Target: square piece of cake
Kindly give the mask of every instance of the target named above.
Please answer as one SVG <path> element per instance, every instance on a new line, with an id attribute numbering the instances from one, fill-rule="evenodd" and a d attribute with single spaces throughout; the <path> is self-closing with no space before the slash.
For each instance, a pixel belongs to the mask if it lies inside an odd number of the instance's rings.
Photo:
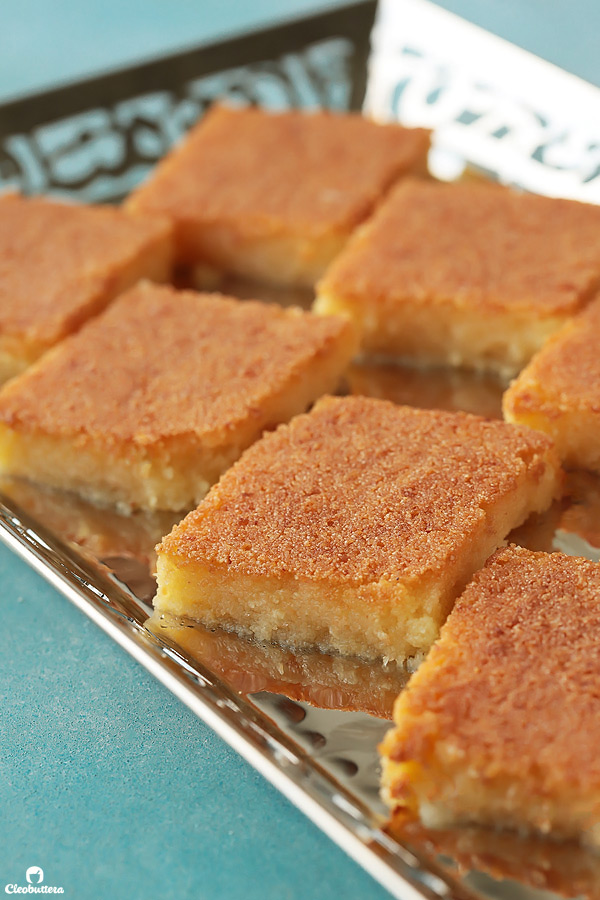
<path id="1" fill-rule="evenodd" d="M 269 283 L 311 287 L 345 243 L 353 229 L 368 216 L 392 183 L 407 173 L 426 174 L 429 131 L 394 125 L 381 125 L 357 115 L 293 111 L 274 113 L 258 109 L 217 106 L 199 123 L 128 201 L 127 208 L 138 214 L 164 214 L 174 222 L 178 261 L 204 272 L 207 267 Z"/>
<path id="2" fill-rule="evenodd" d="M 384 796 L 392 808 L 404 806 L 417 811 L 428 828 L 470 822 L 574 838 L 600 847 L 600 711 L 598 635 L 600 631 L 600 565 L 581 558 L 533 552 L 512 546 L 497 552 L 471 582 L 453 610 L 428 657 L 398 699 L 394 711 L 395 726 L 382 743 Z"/>
<path id="3" fill-rule="evenodd" d="M 503 410 L 507 421 L 525 424 L 551 435 L 559 453 L 566 465 L 600 472 L 600 298 L 568 324 L 546 344 L 508 389 L 503 398 Z"/>
<path id="4" fill-rule="evenodd" d="M 119 298 L 106 312 L 46 355 L 38 363 L 0 390 L 0 471 L 76 491 L 99 503 L 120 503 L 124 508 L 185 509 L 194 506 L 229 465 L 265 430 L 305 410 L 318 395 L 333 388 L 355 349 L 355 335 L 348 321 L 338 318 L 321 319 L 301 310 L 192 292 L 184 292 L 143 282 Z"/>
<path id="5" fill-rule="evenodd" d="M 600 284 L 600 207 L 570 201 L 517 193 L 493 184 L 469 182 L 450 184 L 408 180 L 398 185 L 372 218 L 353 238 L 319 283 L 316 312 L 345 314 L 355 320 L 363 334 L 363 350 L 368 354 L 400 358 L 426 364 L 446 364 L 513 374 L 521 369 L 550 336 L 590 300 Z"/>
<path id="6" fill-rule="evenodd" d="M 297 418 L 257 442 L 210 492 L 205 501 L 168 535 L 158 547 L 156 609 L 295 646 L 309 646 L 369 658 L 402 660 L 424 654 L 435 638 L 457 595 L 507 533 L 533 511 L 547 507 L 558 489 L 558 467 L 550 439 L 538 433 L 460 413 L 415 410 L 372 398 L 322 398 L 310 413 Z"/>
<path id="7" fill-rule="evenodd" d="M 49 348 L 81 326 L 86 320 L 102 311 L 116 296 L 142 278 L 166 282 L 171 275 L 172 252 L 171 226 L 166 219 L 155 217 L 140 221 L 119 210 L 108 207 L 77 206 L 39 198 L 25 198 L 16 194 L 0 195 L 0 383 L 22 371 Z"/>

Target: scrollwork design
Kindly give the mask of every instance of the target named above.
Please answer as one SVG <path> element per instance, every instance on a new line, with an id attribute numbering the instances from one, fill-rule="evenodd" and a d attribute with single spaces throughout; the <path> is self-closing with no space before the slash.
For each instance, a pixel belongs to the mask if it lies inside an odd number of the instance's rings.
<path id="1" fill-rule="evenodd" d="M 537 192 L 595 202 L 600 200 L 600 147 L 597 122 L 589 122 L 583 113 L 580 124 L 559 111 L 555 116 L 540 113 L 535 102 L 506 91 L 500 82 L 477 79 L 456 60 L 443 60 L 436 49 L 401 43 L 385 53 L 382 46 L 373 56 L 366 107 L 369 112 L 377 117 L 430 128 L 435 132 L 435 145 L 440 159 L 440 151 L 469 164 L 493 178 Z M 434 167 L 434 173 L 447 178 L 447 172 Z"/>
<path id="2" fill-rule="evenodd" d="M 50 192 L 86 201 L 117 201 L 145 176 L 150 169 L 206 110 L 215 99 L 226 99 L 238 103 L 263 105 L 272 108 L 309 107 L 347 109 L 350 101 L 352 80 L 351 63 L 354 47 L 348 38 L 333 38 L 312 44 L 297 52 L 285 54 L 277 59 L 227 69 L 187 81 L 175 90 L 156 91 L 123 99 L 110 108 L 92 108 L 78 114 L 34 128 L 31 132 L 11 135 L 0 142 L 0 188 L 14 188 L 27 193 Z"/>

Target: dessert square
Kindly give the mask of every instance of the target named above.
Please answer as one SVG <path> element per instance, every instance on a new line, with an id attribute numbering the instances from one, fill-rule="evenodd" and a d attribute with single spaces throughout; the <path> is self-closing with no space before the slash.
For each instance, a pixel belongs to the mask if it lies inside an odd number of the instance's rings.
<path id="1" fill-rule="evenodd" d="M 568 324 L 541 349 L 506 392 L 503 399 L 504 416 L 508 421 L 522 423 L 549 434 L 555 442 L 558 451 L 567 466 L 600 472 L 600 300 L 596 300 Z"/>
<path id="2" fill-rule="evenodd" d="M 382 743 L 384 796 L 392 807 L 404 806 L 417 811 L 426 827 L 443 827 L 456 823 L 469 822 L 580 839 L 585 844 L 600 846 L 600 767 L 597 756 L 600 737 L 600 658 L 597 652 L 597 637 L 600 630 L 600 565 L 578 557 L 533 552 L 512 546 L 497 552 L 471 582 L 455 606 L 428 657 L 397 701 L 394 713 L 396 725 Z"/>
<path id="3" fill-rule="evenodd" d="M 123 508 L 184 509 L 194 506 L 229 465 L 266 430 L 302 411 L 320 394 L 334 388 L 355 347 L 355 336 L 349 322 L 338 318 L 321 319 L 301 310 L 162 287 L 144 281 L 118 299 L 108 310 L 0 390 L 0 471 L 77 492 L 100 504 L 119 503 Z"/>
<path id="4" fill-rule="evenodd" d="M 0 195 L 0 383 L 22 371 L 49 348 L 80 327 L 86 320 L 102 311 L 116 296 L 142 278 L 167 282 L 171 272 L 172 243 L 171 228 L 166 219 L 150 218 L 140 221 L 116 209 L 105 207 L 77 206 L 39 198 L 26 198 L 16 194 Z"/>
<path id="5" fill-rule="evenodd" d="M 158 213 L 168 216 L 174 224 L 178 262 L 197 267 L 197 277 L 203 280 L 212 269 L 270 283 L 312 287 L 359 223 L 365 220 L 393 182 L 407 173 L 426 174 L 430 132 L 422 129 L 407 129 L 397 125 L 381 125 L 357 115 L 293 111 L 274 113 L 258 109 L 215 106 L 127 202 L 128 209 L 139 214 Z"/>
<path id="6" fill-rule="evenodd" d="M 551 441 L 541 434 L 464 414 L 411 409 L 364 397 L 320 399 L 311 412 L 267 435 L 244 454 L 195 511 L 191 512 L 158 546 L 156 609 L 297 647 L 309 646 L 374 659 L 406 660 L 426 653 L 461 589 L 510 530 L 534 511 L 548 506 L 558 487 L 558 468 Z"/>
<path id="7" fill-rule="evenodd" d="M 522 194 L 491 184 L 468 182 L 451 184 L 406 180 L 396 187 L 369 222 L 355 234 L 319 284 L 315 311 L 348 315 L 361 327 L 365 353 L 406 359 L 426 364 L 440 363 L 512 374 L 521 369 L 545 341 L 590 300 L 600 284 L 600 208 L 572 201 Z"/>

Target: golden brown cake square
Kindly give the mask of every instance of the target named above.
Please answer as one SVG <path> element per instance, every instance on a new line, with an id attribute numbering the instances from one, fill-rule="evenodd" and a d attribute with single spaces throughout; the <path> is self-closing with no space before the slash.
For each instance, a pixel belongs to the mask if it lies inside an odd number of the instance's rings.
<path id="1" fill-rule="evenodd" d="M 559 472 L 551 441 L 541 434 L 464 414 L 411 409 L 373 398 L 348 397 L 320 399 L 311 412 L 267 435 L 244 454 L 211 491 L 203 503 L 167 536 L 158 548 L 156 609 L 293 646 L 309 646 L 369 658 L 402 660 L 426 653 L 459 592 L 511 529 L 534 511 L 547 507 L 557 490 Z"/>
<path id="2" fill-rule="evenodd" d="M 318 286 L 317 312 L 346 314 L 357 322 L 363 334 L 363 349 L 367 354 L 401 358 L 424 364 L 440 363 L 512 374 L 521 369 L 550 336 L 590 300 L 600 284 L 600 207 L 519 193 L 491 184 L 468 182 L 452 184 L 407 180 L 398 185 L 365 226 L 357 231 Z"/>
<path id="3" fill-rule="evenodd" d="M 346 319 L 321 319 L 301 310 L 174 289 L 143 282 L 119 298 L 106 312 L 54 349 L 22 375 L 5 385 L 0 394 L 0 468 L 3 472 L 78 492 L 99 503 L 120 503 L 124 508 L 183 509 L 192 507 L 235 459 L 266 430 L 302 411 L 320 394 L 333 388 L 355 349 L 355 334 Z"/>
<path id="4" fill-rule="evenodd" d="M 600 472 L 600 299 L 592 303 L 543 347 L 505 393 L 503 401 L 504 414 L 507 421 L 525 424 L 549 434 L 555 442 L 558 451 L 566 465 Z"/>
<path id="5" fill-rule="evenodd" d="M 426 827 L 445 827 L 453 823 L 470 822 L 581 839 L 586 844 L 600 846 L 600 656 L 597 649 L 600 626 L 600 564 L 558 553 L 536 553 L 512 546 L 497 552 L 473 579 L 451 613 L 427 659 L 398 698 L 394 713 L 396 725 L 382 743 L 384 796 L 391 806 L 417 810 Z"/>
<path id="6" fill-rule="evenodd" d="M 86 320 L 102 311 L 117 295 L 142 278 L 165 282 L 170 278 L 172 257 L 171 227 L 167 219 L 155 217 L 139 221 L 119 210 L 107 207 L 78 206 L 40 198 L 25 198 L 16 194 L 0 195 L 0 383 L 23 370 L 49 348 L 81 326 Z"/>
<path id="7" fill-rule="evenodd" d="M 407 129 L 397 125 L 381 125 L 358 115 L 293 111 L 274 113 L 258 109 L 215 106 L 128 201 L 128 209 L 139 214 L 164 214 L 174 222 L 178 262 L 196 266 L 201 278 L 206 275 L 206 267 L 270 283 L 312 286 L 360 222 L 364 221 L 393 182 L 407 173 L 426 174 L 429 132 L 422 129 Z"/>

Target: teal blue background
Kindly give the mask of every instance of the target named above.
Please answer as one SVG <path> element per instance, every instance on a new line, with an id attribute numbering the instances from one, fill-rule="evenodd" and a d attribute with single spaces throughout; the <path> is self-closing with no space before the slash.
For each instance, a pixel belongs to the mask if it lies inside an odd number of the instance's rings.
<path id="1" fill-rule="evenodd" d="M 25 869 L 34 864 L 44 868 L 46 884 L 63 885 L 66 897 L 81 900 L 179 898 L 266 900 L 383 898 L 388 895 L 183 706 L 46 583 L 0 545 L 2 650 L 0 654 L 0 893 L 8 881 L 24 884 Z M 10 4 L 0 3 L 0 98 L 6 98 L 259 25 L 326 6 L 316 0 L 191 2 L 187 0 L 26 0 Z M 566 0 L 447 0 L 445 6 L 600 85 L 598 46 L 600 7 L 595 0 L 567 4 Z"/>
<path id="2" fill-rule="evenodd" d="M 84 75 L 225 36 L 237 31 L 267 25 L 295 16 L 343 5 L 343 0 L 231 0 L 11 0 L 0 0 L 0 99 L 78 78 Z M 600 86 L 598 38 L 600 32 L 600 3 L 594 0 L 442 0 L 441 5 L 559 65 Z"/>

